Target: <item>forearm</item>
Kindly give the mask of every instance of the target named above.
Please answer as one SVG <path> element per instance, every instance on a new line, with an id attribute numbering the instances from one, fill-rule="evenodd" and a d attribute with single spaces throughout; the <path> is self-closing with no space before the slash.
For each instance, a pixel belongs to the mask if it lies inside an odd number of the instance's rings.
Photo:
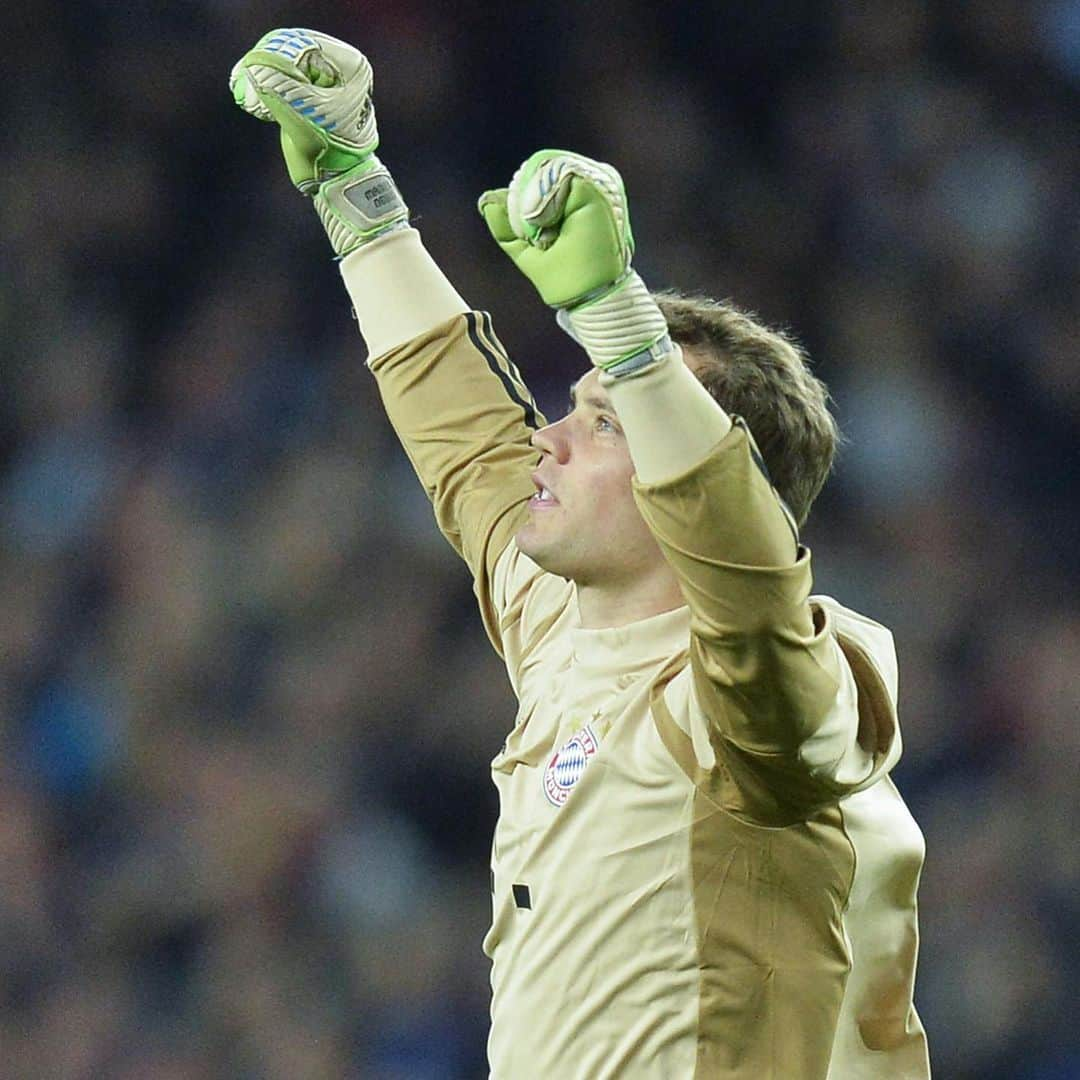
<path id="1" fill-rule="evenodd" d="M 341 261 L 340 270 L 369 353 L 369 363 L 394 348 L 422 335 L 433 328 L 470 309 L 424 247 L 418 231 L 410 228 L 389 233 L 355 250 Z"/>
<path id="2" fill-rule="evenodd" d="M 628 441 L 638 474 L 633 484 L 638 507 L 684 587 L 694 588 L 693 579 L 726 571 L 746 570 L 734 580 L 746 579 L 752 591 L 746 595 L 737 590 L 740 609 L 747 605 L 746 615 L 767 610 L 768 600 L 777 598 L 760 571 L 792 567 L 800 552 L 795 524 L 771 484 L 748 429 L 727 416 L 687 368 L 666 370 L 663 366 L 617 387 L 608 388 Z M 753 597 L 754 582 L 759 582 L 763 597 Z M 642 476 L 639 458 L 646 470 Z"/>
<path id="3" fill-rule="evenodd" d="M 529 475 L 536 456 L 528 441 L 538 421 L 532 399 L 494 337 L 487 317 L 471 310 L 423 246 L 419 233 L 412 228 L 392 232 L 356 249 L 341 261 L 342 277 L 351 300 L 389 418 L 432 502 L 440 528 L 478 576 L 511 536 L 533 487 Z"/>
<path id="4" fill-rule="evenodd" d="M 498 652 L 513 653 L 512 639 L 504 640 L 501 629 L 504 600 L 494 569 L 525 515 L 525 503 L 533 490 L 530 476 L 537 455 L 530 445 L 530 434 L 539 421 L 531 397 L 493 334 L 488 315 L 472 311 L 423 246 L 418 231 L 406 229 L 388 233 L 358 248 L 341 261 L 341 272 L 368 350 L 368 360 L 390 420 L 433 505 L 437 525 L 469 567 L 485 628 Z"/>
<path id="5" fill-rule="evenodd" d="M 660 483 L 683 474 L 702 462 L 731 429 L 731 420 L 684 363 L 677 346 L 668 359 L 640 375 L 628 378 L 602 377 L 601 382 L 608 391 L 626 437 L 638 480 L 644 484 Z"/>

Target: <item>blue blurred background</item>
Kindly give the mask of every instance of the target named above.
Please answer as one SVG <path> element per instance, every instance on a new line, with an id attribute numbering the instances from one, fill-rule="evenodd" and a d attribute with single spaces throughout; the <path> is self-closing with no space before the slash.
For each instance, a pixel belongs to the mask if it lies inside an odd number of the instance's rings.
<path id="1" fill-rule="evenodd" d="M 1076 442 L 1080 433 L 1080 1 L 1044 0 L 578 4 L 280 3 L 196 0 L 141 4 L 44 1 L 3 8 L 5 168 L 0 176 L 0 1070 L 2 1078 L 465 1080 L 485 1074 L 487 851 L 496 806 L 486 767 L 513 715 L 510 694 L 474 614 L 467 575 L 437 536 L 422 495 L 382 416 L 355 325 L 316 217 L 285 179 L 274 132 L 234 109 L 225 82 L 233 60 L 273 25 L 312 25 L 362 45 L 374 62 L 383 159 L 392 167 L 432 251 L 471 303 L 487 310 L 545 408 L 556 410 L 584 361 L 485 233 L 473 202 L 538 146 L 565 145 L 618 164 L 628 184 L 645 280 L 728 296 L 800 334 L 832 390 L 850 442 L 808 528 L 820 589 L 892 626 L 898 644 L 906 751 L 896 779 L 927 835 L 918 995 L 938 1076 L 950 1080 L 1052 1080 L 1080 1076 L 1076 1002 L 1080 921 L 1080 627 Z"/>

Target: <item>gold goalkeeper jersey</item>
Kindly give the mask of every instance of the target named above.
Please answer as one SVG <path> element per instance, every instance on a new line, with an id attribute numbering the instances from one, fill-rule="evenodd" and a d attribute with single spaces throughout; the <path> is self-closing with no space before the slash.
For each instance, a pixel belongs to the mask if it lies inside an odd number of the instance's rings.
<path id="1" fill-rule="evenodd" d="M 542 417 L 481 312 L 461 315 L 371 361 L 388 413 L 433 503 L 439 527 L 470 566 L 486 630 L 504 659 L 519 705 L 516 721 L 491 766 L 501 805 L 491 854 L 493 921 L 483 946 L 492 963 L 491 1075 L 499 1080 L 737 1078 L 741 1080 L 918 1080 L 930 1076 L 925 1038 L 912 998 L 917 945 L 916 889 L 924 852 L 923 837 L 887 774 L 899 755 L 895 657 L 889 631 L 825 597 L 812 597 L 809 553 L 792 539 L 790 565 L 754 568 L 725 560 L 737 531 L 790 529 L 745 428 L 739 422 L 698 467 L 668 484 L 634 485 L 638 506 L 678 577 L 688 606 L 626 626 L 597 630 L 580 627 L 573 584 L 544 572 L 517 549 L 512 536 L 524 521 L 537 456 L 528 439 Z"/>

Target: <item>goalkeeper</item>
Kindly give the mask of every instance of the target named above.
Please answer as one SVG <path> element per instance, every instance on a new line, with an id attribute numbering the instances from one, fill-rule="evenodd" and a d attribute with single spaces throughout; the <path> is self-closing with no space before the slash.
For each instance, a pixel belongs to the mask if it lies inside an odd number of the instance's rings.
<path id="1" fill-rule="evenodd" d="M 340 264 L 387 412 L 431 500 L 439 527 L 469 566 L 486 630 L 503 659 L 521 708 L 491 768 L 501 803 L 492 854 L 492 924 L 483 946 L 492 963 L 490 1073 L 501 1080 L 704 1077 L 755 1080 L 896 1080 L 929 1076 L 925 1037 L 912 1000 L 917 943 L 915 896 L 924 851 L 922 836 L 887 774 L 899 756 L 895 656 L 889 631 L 826 597 L 811 596 L 810 556 L 796 533 L 830 467 L 835 437 L 824 391 L 792 344 L 725 303 L 650 293 L 632 267 L 633 244 L 624 186 L 614 168 L 572 153 L 546 149 L 527 159 L 508 186 L 481 196 L 480 213 L 498 244 L 537 290 L 590 360 L 563 419 L 546 423 L 483 313 L 469 308 L 424 248 L 390 172 L 380 161 L 369 62 L 352 47 L 312 30 L 278 30 L 263 37 L 232 71 L 233 98 L 248 112 L 278 125 L 289 177 L 314 203 Z"/>

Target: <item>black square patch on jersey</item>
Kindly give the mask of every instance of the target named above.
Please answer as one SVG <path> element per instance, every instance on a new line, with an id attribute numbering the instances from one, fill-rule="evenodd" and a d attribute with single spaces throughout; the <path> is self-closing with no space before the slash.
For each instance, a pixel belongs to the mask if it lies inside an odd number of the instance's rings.
<path id="1" fill-rule="evenodd" d="M 512 884 L 512 890 L 516 906 L 520 909 L 531 909 L 531 899 L 529 887 L 523 884 Z"/>

